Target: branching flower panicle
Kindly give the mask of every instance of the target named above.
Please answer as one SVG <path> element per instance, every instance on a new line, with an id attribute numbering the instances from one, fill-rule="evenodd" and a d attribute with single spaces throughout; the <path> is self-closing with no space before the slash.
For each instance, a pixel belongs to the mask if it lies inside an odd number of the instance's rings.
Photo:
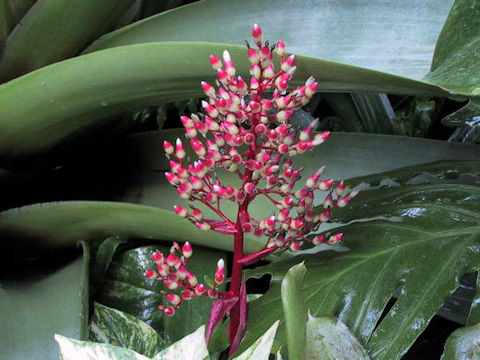
<path id="1" fill-rule="evenodd" d="M 216 87 L 204 81 L 201 86 L 207 98 L 202 104 L 205 114 L 194 114 L 181 117 L 186 139 L 197 157 L 193 162 L 187 159 L 184 142 L 178 138 L 174 145 L 165 140 L 163 146 L 172 170 L 164 175 L 175 188 L 181 198 L 203 204 L 217 215 L 217 219 L 205 218 L 202 210 L 192 205 L 190 209 L 179 206 L 174 207 L 176 214 L 191 221 L 200 230 L 211 230 L 234 236 L 234 253 L 230 288 L 227 296 L 239 297 L 243 266 L 254 263 L 278 249 L 300 250 L 307 241 L 315 245 L 323 243 L 334 244 L 341 240 L 343 234 L 312 234 L 318 227 L 330 219 L 332 209 L 346 206 L 356 194 L 356 190 L 348 192 L 344 183 L 334 184 L 334 180 L 322 178 L 326 167 L 322 166 L 305 180 L 301 180 L 302 168 L 294 168 L 291 157 L 313 150 L 329 138 L 329 132 L 314 133 L 319 121 L 314 121 L 301 131 L 291 125 L 290 120 L 295 111 L 308 103 L 319 87 L 313 77 L 308 78 L 303 85 L 290 89 L 290 84 L 296 71 L 295 56 L 286 54 L 285 45 L 281 40 L 274 46 L 263 40 L 263 30 L 256 24 L 252 31 L 254 46 L 247 45 L 247 54 L 250 65 L 250 79 L 244 79 L 239 75 L 228 51 L 224 51 L 222 60 L 214 55 L 210 55 L 210 64 L 217 73 Z M 274 205 L 274 211 L 266 218 L 256 219 L 249 215 L 248 205 L 259 196 L 264 197 Z M 265 248 L 253 254 L 243 254 L 243 236 L 249 232 L 256 236 L 266 236 Z M 230 335 L 231 343 L 236 336 L 236 329 L 241 327 L 240 310 L 234 306 L 230 313 L 231 320 Z M 219 168 L 235 174 L 239 180 L 237 187 L 222 182 L 216 172 Z M 237 219 L 231 219 L 221 211 L 222 201 L 234 202 L 238 208 Z M 315 191 L 327 192 L 321 212 L 314 208 Z M 170 297 L 173 309 L 189 297 Z M 165 313 L 172 314 L 172 309 L 164 308 Z M 273 59 L 276 52 L 279 68 Z M 165 281 L 167 288 L 171 281 L 168 277 Z M 166 275 L 149 274 L 158 278 Z M 184 266 L 183 260 L 179 260 L 179 266 Z M 182 286 L 188 286 L 182 279 Z"/>

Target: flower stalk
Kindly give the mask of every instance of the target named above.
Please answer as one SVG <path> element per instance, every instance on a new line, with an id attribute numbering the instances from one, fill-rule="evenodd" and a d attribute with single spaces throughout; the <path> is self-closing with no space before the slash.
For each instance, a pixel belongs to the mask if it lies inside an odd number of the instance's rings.
<path id="1" fill-rule="evenodd" d="M 233 261 L 229 290 L 223 294 L 216 289 L 225 279 L 223 260 L 217 267 L 214 286 L 207 290 L 186 267 L 192 252 L 190 245 L 181 248 L 175 242 L 170 255 L 165 259 L 158 252 L 153 255 L 159 271 L 148 270 L 146 277 L 161 279 L 168 289 L 182 289 L 181 295 L 165 294 L 170 306 L 160 308 L 168 315 L 172 315 L 181 303 L 195 296 L 209 296 L 217 299 L 213 308 L 222 309 L 221 300 L 238 299 L 236 303 L 228 301 L 230 317 L 229 338 L 233 348 L 237 346 L 246 322 L 245 299 L 241 298 L 245 292 L 242 276 L 244 266 L 254 264 L 276 250 L 283 249 L 298 251 L 307 243 L 315 245 L 323 243 L 334 244 L 341 240 L 343 234 L 315 234 L 318 227 L 330 219 L 332 209 L 345 206 L 358 194 L 356 190 L 348 192 L 343 181 L 335 185 L 332 179 L 322 179 L 326 167 L 321 167 L 304 181 L 300 183 L 302 168 L 294 169 L 292 157 L 310 151 L 328 139 L 329 132 L 315 133 L 318 120 L 299 132 L 290 123 L 290 119 L 296 110 L 307 104 L 318 89 L 318 84 L 311 76 L 303 85 L 289 90 L 291 81 L 296 71 L 295 56 L 286 54 L 285 45 L 281 40 L 273 48 L 263 38 L 263 31 L 257 24 L 252 29 L 253 47 L 247 43 L 251 77 L 248 82 L 239 76 L 228 51 L 223 52 L 223 61 L 215 55 L 210 55 L 210 64 L 217 73 L 216 87 L 203 81 L 201 86 L 208 100 L 201 102 L 205 113 L 181 117 L 186 139 L 198 159 L 190 162 L 181 139 L 177 139 L 174 145 L 165 141 L 163 146 L 172 170 L 164 174 L 181 198 L 201 204 L 216 215 L 215 219 L 205 218 L 202 210 L 192 205 L 190 209 L 179 206 L 173 207 L 176 214 L 191 221 L 197 228 L 233 235 L 234 241 Z M 254 219 L 249 212 L 249 204 L 258 197 L 263 197 L 273 204 L 274 210 L 271 215 L 263 219 Z M 244 234 L 267 238 L 265 247 L 256 253 L 244 254 Z M 236 174 L 240 185 L 224 184 L 216 173 L 219 169 Z M 220 209 L 223 201 L 234 202 L 238 208 L 236 219 L 231 219 Z M 327 192 L 321 211 L 314 209 L 314 198 L 317 191 Z M 280 67 L 276 69 L 273 53 L 276 53 Z"/>

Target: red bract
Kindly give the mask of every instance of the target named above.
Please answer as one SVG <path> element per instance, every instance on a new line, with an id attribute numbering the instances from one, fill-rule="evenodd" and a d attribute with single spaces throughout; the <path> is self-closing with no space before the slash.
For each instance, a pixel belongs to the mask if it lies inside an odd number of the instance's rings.
<path id="1" fill-rule="evenodd" d="M 347 194 L 344 182 L 335 185 L 332 179 L 321 179 L 326 167 L 321 167 L 300 183 L 302 169 L 294 169 L 291 157 L 310 151 L 328 139 L 329 132 L 314 133 L 318 124 L 316 120 L 301 131 L 290 124 L 290 119 L 296 110 L 307 104 L 318 89 L 318 83 L 311 77 L 301 86 L 288 90 L 296 68 L 294 55 L 286 55 L 284 42 L 279 41 L 274 48 L 280 65 L 277 69 L 273 61 L 274 54 L 267 42 L 263 42 L 263 30 L 255 24 L 252 33 L 256 49 L 249 47 L 247 55 L 250 63 L 250 78 L 248 82 L 239 76 L 228 51 L 223 52 L 223 63 L 217 56 L 211 55 L 210 62 L 217 75 L 216 87 L 203 81 L 201 86 L 207 98 L 202 104 L 205 114 L 194 114 L 180 117 L 186 132 L 185 136 L 198 160 L 188 161 L 182 140 L 178 139 L 174 145 L 164 142 L 165 153 L 170 160 L 171 171 L 164 174 L 181 198 L 203 204 L 217 215 L 217 219 L 205 219 L 202 211 L 192 206 L 190 210 L 176 205 L 174 209 L 179 216 L 189 219 L 200 230 L 211 230 L 234 236 L 234 252 L 231 279 L 229 292 L 220 296 L 240 299 L 240 290 L 243 266 L 254 263 L 278 249 L 300 250 L 304 244 L 336 243 L 341 240 L 342 234 L 314 235 L 314 231 L 331 218 L 331 209 L 345 206 L 358 193 L 354 191 Z M 172 296 L 171 306 L 163 309 L 169 314 L 187 298 L 208 294 L 215 295 L 216 291 L 205 291 L 203 284 L 192 284 L 187 274 L 187 280 L 175 281 L 167 277 L 164 281 L 169 289 L 175 282 L 190 292 L 179 300 Z M 260 196 L 271 202 L 274 210 L 271 215 L 263 219 L 251 218 L 248 208 L 252 201 Z M 245 233 L 266 237 L 265 248 L 253 254 L 243 254 L 243 238 Z M 229 333 L 231 344 L 238 335 L 239 326 L 246 321 L 238 303 L 231 309 Z M 219 168 L 237 175 L 240 183 L 237 187 L 222 182 L 215 171 Z M 221 201 L 230 201 L 237 205 L 238 210 L 236 219 L 229 218 L 221 210 Z M 314 211 L 315 191 L 328 191 L 323 202 L 324 211 Z M 223 266 L 220 262 L 214 277 L 215 286 L 223 282 L 225 276 Z M 178 269 L 178 261 L 169 255 L 167 262 Z M 180 260 L 186 267 L 187 255 Z"/>

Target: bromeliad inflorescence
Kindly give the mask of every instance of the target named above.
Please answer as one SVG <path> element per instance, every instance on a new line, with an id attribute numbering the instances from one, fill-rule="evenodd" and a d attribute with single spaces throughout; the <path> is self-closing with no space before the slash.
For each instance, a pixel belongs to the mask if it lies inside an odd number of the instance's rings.
<path id="1" fill-rule="evenodd" d="M 254 263 L 278 249 L 300 250 L 307 241 L 313 244 L 340 242 L 343 234 L 312 234 L 318 227 L 329 220 L 333 208 L 346 206 L 356 194 L 355 190 L 347 193 L 343 181 L 335 185 L 332 179 L 322 179 L 325 167 L 321 167 L 304 181 L 299 188 L 302 169 L 294 169 L 291 157 L 304 153 L 323 143 L 329 136 L 329 132 L 315 133 L 317 120 L 301 131 L 292 126 L 289 121 L 294 112 L 309 102 L 317 90 L 319 84 L 311 77 L 301 86 L 288 90 L 296 69 L 294 55 L 286 55 L 284 43 L 279 40 L 274 47 L 263 41 L 262 29 L 256 24 L 251 32 L 256 47 L 247 46 L 251 77 L 248 82 L 239 76 L 228 51 L 223 52 L 223 62 L 215 55 L 210 55 L 210 63 L 217 72 L 216 88 L 205 81 L 200 84 L 208 99 L 202 102 L 205 113 L 180 117 L 185 129 L 185 136 L 199 160 L 188 161 L 182 139 L 177 139 L 175 144 L 164 141 L 164 149 L 170 160 L 171 171 L 164 174 L 181 198 L 203 204 L 216 215 L 216 219 L 205 218 L 201 208 L 175 206 L 174 210 L 180 216 L 188 219 L 201 230 L 211 230 L 234 236 L 234 252 L 229 292 L 219 293 L 215 287 L 207 291 L 203 285 L 189 279 L 189 273 L 185 270 L 189 256 L 177 245 L 172 246 L 172 252 L 166 259 L 159 253 L 154 253 L 154 260 L 157 264 L 158 272 L 148 271 L 147 277 L 162 279 L 168 288 L 183 287 L 181 296 L 169 294 L 165 295 L 172 306 L 161 307 L 169 316 L 184 301 L 195 295 L 199 296 L 208 295 L 222 299 L 237 299 L 241 296 L 242 272 L 244 266 Z M 230 311 L 229 339 L 233 344 L 244 327 L 245 321 L 239 300 Z M 252 201 L 260 196 L 269 200 L 276 210 L 264 219 L 253 218 L 247 210 Z M 266 237 L 266 246 L 256 253 L 244 254 L 243 249 L 244 234 Z M 238 176 L 238 185 L 224 184 L 215 171 L 220 168 Z M 220 210 L 222 201 L 234 202 L 238 208 L 236 219 L 231 219 Z M 321 211 L 314 207 L 314 191 L 328 191 Z M 223 262 L 220 262 L 216 274 L 221 270 L 224 279 Z M 279 69 L 274 63 L 274 51 L 278 57 Z M 173 255 L 178 250 L 183 256 Z"/>

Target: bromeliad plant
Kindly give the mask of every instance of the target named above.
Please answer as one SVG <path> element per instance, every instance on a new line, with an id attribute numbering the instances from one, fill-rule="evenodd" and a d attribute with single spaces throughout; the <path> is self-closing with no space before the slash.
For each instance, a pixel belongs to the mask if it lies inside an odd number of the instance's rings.
<path id="1" fill-rule="evenodd" d="M 320 179 L 326 167 L 321 167 L 298 188 L 302 170 L 293 168 L 292 157 L 309 151 L 323 143 L 329 136 L 329 132 L 314 133 L 317 121 L 300 131 L 292 126 L 289 120 L 296 110 L 309 102 L 317 90 L 318 84 L 311 76 L 302 86 L 289 90 L 289 83 L 296 71 L 294 55 L 286 56 L 284 43 L 280 41 L 272 47 L 264 41 L 261 27 L 255 24 L 252 31 L 255 48 L 247 43 L 251 77 L 249 83 L 236 74 L 236 69 L 228 51 L 223 52 L 224 65 L 216 55 L 210 55 L 210 63 L 218 74 L 217 88 L 203 81 L 201 86 L 208 99 L 202 103 L 205 113 L 180 117 L 185 129 L 185 135 L 198 159 L 192 162 L 187 156 L 183 143 L 178 138 L 175 145 L 165 141 L 164 149 L 170 160 L 171 171 L 164 174 L 181 198 L 202 204 L 217 215 L 217 219 L 205 218 L 202 210 L 193 206 L 189 209 L 179 206 L 173 207 L 177 214 L 192 221 L 200 230 L 210 230 L 232 235 L 234 239 L 233 263 L 229 288 L 227 292 L 219 292 L 217 287 L 225 281 L 224 261 L 220 259 L 214 278 L 215 282 L 209 290 L 186 268 L 193 249 L 188 242 L 182 247 L 175 243 L 168 257 L 157 251 L 152 255 L 158 269 L 145 272 L 148 278 L 161 280 L 169 290 L 181 290 L 181 294 L 165 293 L 169 306 L 158 306 L 169 316 L 184 302 L 196 296 L 209 296 L 217 299 L 213 304 L 207 334 L 207 340 L 216 325 L 226 313 L 230 312 L 229 340 L 231 345 L 230 353 L 234 352 L 239 344 L 246 326 L 246 302 L 242 274 L 244 266 L 253 264 L 275 251 L 281 249 L 300 250 L 305 243 L 309 242 L 315 245 L 323 243 L 333 244 L 341 241 L 342 233 L 315 234 L 318 227 L 330 219 L 332 209 L 345 206 L 357 194 L 356 190 L 347 193 L 343 181 L 335 185 L 332 179 Z M 249 212 L 249 207 L 257 196 L 265 196 L 277 209 L 265 219 L 254 219 Z M 244 236 L 249 233 L 267 238 L 265 247 L 260 251 L 244 255 Z M 237 175 L 240 182 L 238 187 L 220 182 L 216 169 L 222 169 Z M 221 201 L 231 201 L 238 207 L 236 220 L 229 218 L 221 209 Z M 327 191 L 322 212 L 316 213 L 313 206 L 316 191 Z M 275 69 L 274 52 L 278 55 L 280 68 Z"/>

